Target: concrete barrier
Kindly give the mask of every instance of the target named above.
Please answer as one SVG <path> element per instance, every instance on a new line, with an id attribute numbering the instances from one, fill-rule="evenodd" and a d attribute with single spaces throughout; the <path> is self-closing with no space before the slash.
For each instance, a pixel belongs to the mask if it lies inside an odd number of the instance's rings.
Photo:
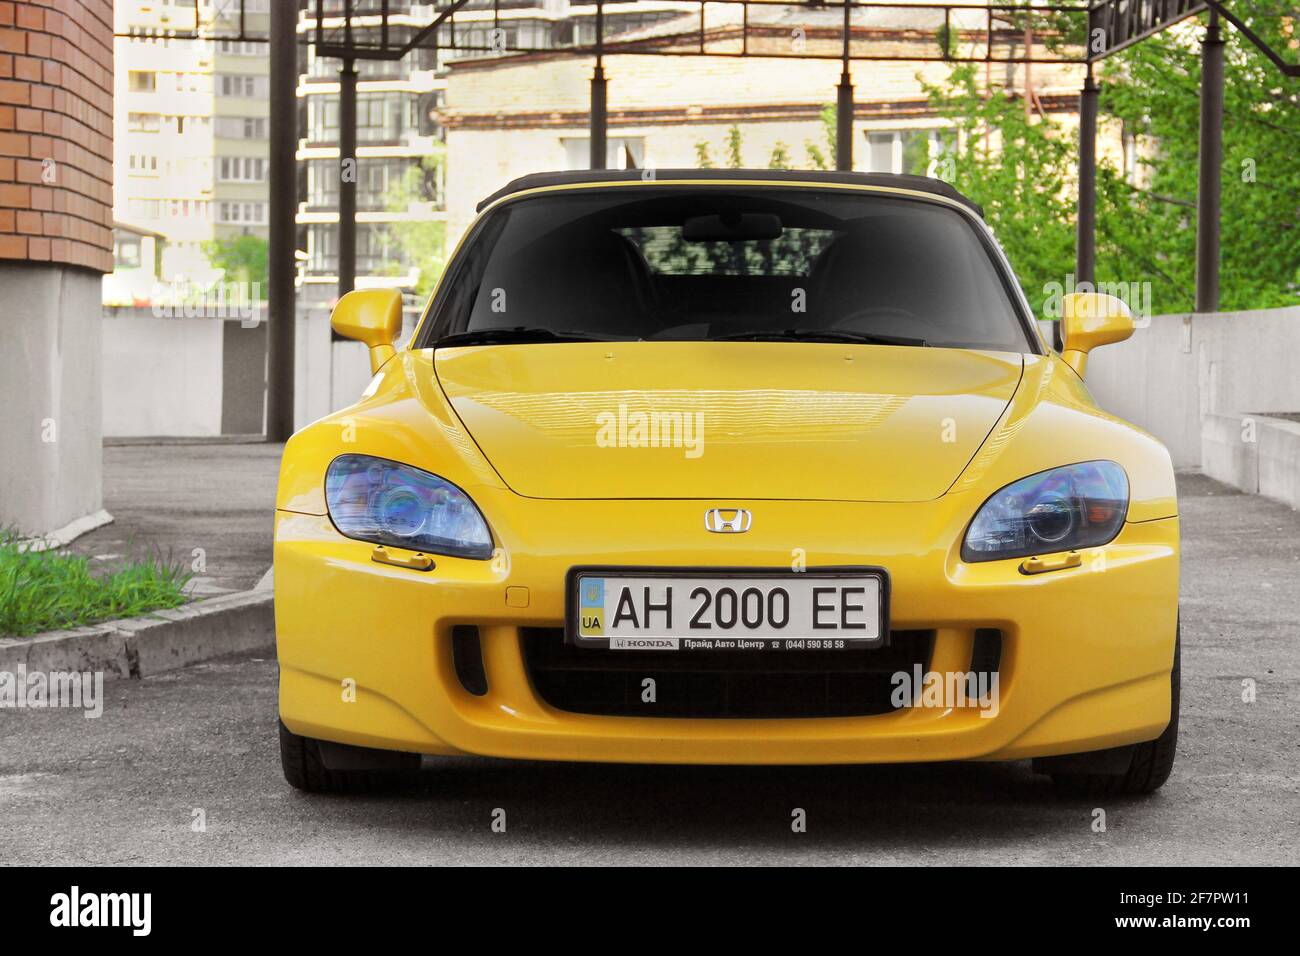
<path id="1" fill-rule="evenodd" d="M 1201 471 L 1209 477 L 1249 493 L 1258 493 L 1258 443 L 1254 438 L 1255 421 L 1248 416 L 1223 413 L 1209 413 L 1202 420 Z"/>
<path id="2" fill-rule="evenodd" d="M 1208 476 L 1249 493 L 1257 493 L 1287 504 L 1293 508 L 1300 508 L 1300 422 L 1265 415 L 1210 413 L 1205 416 L 1202 425 L 1202 470 Z"/>
<path id="3" fill-rule="evenodd" d="M 1237 414 L 1243 410 L 1255 414 L 1300 412 L 1300 377 L 1295 373 L 1294 356 L 1300 353 L 1300 307 L 1256 311 L 1153 316 L 1126 342 L 1099 349 L 1089 358 L 1088 385 L 1101 407 L 1149 431 L 1166 444 L 1177 468 L 1202 468 L 1202 418 L 1211 413 Z"/>
<path id="4" fill-rule="evenodd" d="M 1300 509 L 1300 422 L 1262 417 L 1263 426 L 1258 430 L 1258 490 L 1260 494 L 1289 504 L 1294 509 Z"/>

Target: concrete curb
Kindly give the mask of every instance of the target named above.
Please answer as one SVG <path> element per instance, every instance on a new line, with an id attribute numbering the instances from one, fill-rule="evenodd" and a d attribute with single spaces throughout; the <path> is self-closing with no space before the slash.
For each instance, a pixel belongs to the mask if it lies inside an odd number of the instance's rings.
<path id="1" fill-rule="evenodd" d="M 156 611 L 143 616 L 21 638 L 0 638 L 0 672 L 17 673 L 20 668 L 33 672 L 103 672 L 106 677 L 145 677 L 232 653 L 273 649 L 274 643 L 273 591 L 265 589 L 223 595 L 173 609 Z"/>
<path id="2" fill-rule="evenodd" d="M 97 511 L 74 520 L 66 525 L 47 534 L 30 537 L 19 541 L 19 550 L 37 552 L 62 548 L 83 535 L 113 522 L 113 517 L 105 510 L 101 509 Z"/>

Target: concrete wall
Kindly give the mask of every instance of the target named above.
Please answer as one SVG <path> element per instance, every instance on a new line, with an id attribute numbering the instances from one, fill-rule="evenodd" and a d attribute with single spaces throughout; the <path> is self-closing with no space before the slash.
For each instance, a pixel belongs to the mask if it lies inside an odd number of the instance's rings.
<path id="1" fill-rule="evenodd" d="M 103 427 L 105 436 L 209 436 L 221 434 L 223 338 L 223 321 L 206 318 L 155 318 L 146 310 L 104 310 L 103 331 L 104 389 L 103 400 Z"/>
<path id="2" fill-rule="evenodd" d="M 103 400 L 102 404 L 103 435 L 110 437 L 205 437 L 236 434 L 259 434 L 264 430 L 267 332 L 264 320 L 249 328 L 234 319 L 155 317 L 149 309 L 102 309 Z M 296 334 L 295 428 L 299 428 L 333 411 L 355 403 L 371 378 L 367 349 L 359 343 L 332 339 L 327 307 L 299 307 Z M 415 314 L 407 314 L 402 343 L 411 335 Z"/>
<path id="3" fill-rule="evenodd" d="M 1202 418 L 1213 412 L 1239 414 L 1300 411 L 1300 378 L 1295 369 L 1295 356 L 1300 353 L 1300 307 L 1247 312 L 1155 316 L 1127 342 L 1099 349 L 1089 358 L 1088 385 L 1102 407 L 1146 429 L 1166 443 L 1177 468 L 1199 468 L 1202 463 Z"/>
<path id="4" fill-rule="evenodd" d="M 101 275 L 78 267 L 34 263 L 0 262 L 0 308 L 3 312 L 4 345 L 0 349 L 0 467 L 0 524 L 33 535 L 53 531 L 101 509 L 101 437 L 100 302 Z"/>

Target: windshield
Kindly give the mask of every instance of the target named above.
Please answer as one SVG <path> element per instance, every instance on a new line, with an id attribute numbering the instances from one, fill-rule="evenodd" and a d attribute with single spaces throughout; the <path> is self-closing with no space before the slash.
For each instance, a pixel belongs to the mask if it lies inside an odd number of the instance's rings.
<path id="1" fill-rule="evenodd" d="M 863 342 L 1024 352 L 1034 350 L 990 245 L 961 212 L 934 203 L 861 192 L 767 187 L 706 186 L 589 190 L 527 198 L 506 204 L 487 215 L 456 259 L 418 345 L 601 340 L 693 341 L 728 339 Z"/>

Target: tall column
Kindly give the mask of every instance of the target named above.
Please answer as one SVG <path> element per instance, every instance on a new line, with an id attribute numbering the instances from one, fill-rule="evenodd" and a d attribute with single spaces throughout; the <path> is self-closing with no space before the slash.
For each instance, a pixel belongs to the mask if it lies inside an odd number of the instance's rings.
<path id="1" fill-rule="evenodd" d="M 357 163 L 357 76 L 353 59 L 344 59 L 340 71 L 340 100 L 339 119 L 340 141 L 340 174 L 338 240 L 338 292 L 340 296 L 355 289 L 356 267 L 356 196 L 358 172 Z"/>
<path id="2" fill-rule="evenodd" d="M 590 93 L 589 138 L 590 153 L 589 164 L 592 170 L 602 170 L 606 168 L 607 138 L 607 83 L 603 65 L 603 0 L 596 0 L 596 62 L 591 80 Z"/>
<path id="3" fill-rule="evenodd" d="M 837 90 L 836 169 L 842 171 L 851 171 L 853 167 L 854 92 L 846 61 Z"/>
<path id="4" fill-rule="evenodd" d="M 837 88 L 836 137 L 836 168 L 840 171 L 852 171 L 853 164 L 854 93 L 850 74 L 851 0 L 842 0 L 844 5 L 842 31 L 842 74 Z"/>
<path id="5" fill-rule="evenodd" d="M 1222 154 L 1222 127 L 1224 103 L 1224 41 L 1220 35 L 1217 11 L 1211 10 L 1209 22 L 1202 46 L 1202 62 L 1197 221 L 1196 292 L 1196 312 L 1215 312 L 1219 306 L 1220 234 Z"/>
<path id="6" fill-rule="evenodd" d="M 269 52 L 270 57 L 269 150 L 270 176 L 268 269 L 269 287 L 268 294 L 267 439 L 284 442 L 294 431 L 295 310 L 297 174 L 296 167 L 297 127 L 296 104 L 297 66 L 297 4 L 277 3 L 271 5 Z"/>
<path id="7" fill-rule="evenodd" d="M 1079 97 L 1080 128 L 1079 133 L 1077 234 L 1076 257 L 1076 282 L 1095 282 L 1095 268 L 1096 168 L 1096 132 L 1099 104 L 1099 89 L 1094 79 L 1092 65 L 1088 64 L 1086 80 Z"/>
<path id="8" fill-rule="evenodd" d="M 590 168 L 594 170 L 602 170 L 606 168 L 607 137 L 607 109 L 606 104 L 607 82 L 603 66 L 598 59 L 592 75 L 590 91 L 591 96 L 590 115 Z"/>

